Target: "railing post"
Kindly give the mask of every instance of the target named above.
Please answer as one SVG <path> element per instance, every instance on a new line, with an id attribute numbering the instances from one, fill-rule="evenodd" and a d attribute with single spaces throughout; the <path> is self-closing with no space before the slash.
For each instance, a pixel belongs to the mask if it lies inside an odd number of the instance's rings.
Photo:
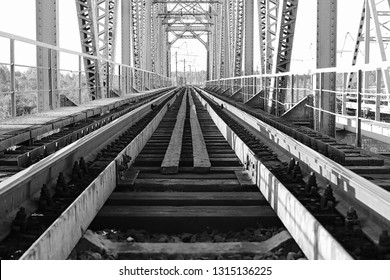
<path id="1" fill-rule="evenodd" d="M 135 69 L 133 68 L 131 68 L 130 71 L 130 93 L 133 93 L 133 86 L 135 89 L 134 85 Z"/>
<path id="2" fill-rule="evenodd" d="M 290 109 L 294 104 L 294 76 L 292 75 L 290 75 L 290 85 L 291 99 L 291 103 L 288 109 Z"/>
<path id="3" fill-rule="evenodd" d="M 118 85 L 119 95 L 122 96 L 122 80 L 121 71 L 121 67 L 122 66 L 118 65 Z"/>
<path id="4" fill-rule="evenodd" d="M 100 90 L 99 86 L 99 82 L 101 77 L 99 69 L 97 69 L 96 71 L 95 69 L 97 76 L 96 74 L 95 81 L 95 90 L 96 94 L 95 97 L 96 101 L 100 96 L 101 99 L 101 94 L 99 94 Z M 99 65 L 98 62 L 98 60 L 95 60 L 95 65 Z"/>
<path id="5" fill-rule="evenodd" d="M 48 49 L 48 83 L 49 87 L 48 91 L 49 95 L 49 107 L 52 111 L 54 107 L 53 104 L 53 77 L 52 60 L 52 50 L 50 49 Z"/>
<path id="6" fill-rule="evenodd" d="M 346 113 L 347 107 L 347 95 L 346 90 L 348 82 L 348 73 L 343 73 L 343 82 L 342 87 L 343 85 L 342 92 L 342 115 L 347 115 L 347 111 Z"/>
<path id="7" fill-rule="evenodd" d="M 375 119 L 376 121 L 380 121 L 380 108 L 381 102 L 382 84 L 382 72 L 380 68 L 378 68 L 376 72 L 377 79 L 376 80 L 376 87 L 375 106 Z"/>
<path id="8" fill-rule="evenodd" d="M 79 60 L 78 62 L 79 70 L 78 68 L 79 73 L 78 77 L 79 93 L 79 104 L 83 103 L 82 102 L 82 58 L 80 55 L 78 56 Z"/>
<path id="9" fill-rule="evenodd" d="M 15 82 L 15 41 L 14 39 L 10 39 L 10 77 L 11 101 L 11 115 L 12 117 L 16 117 L 16 104 L 15 87 L 16 83 Z"/>
<path id="10" fill-rule="evenodd" d="M 110 88 L 110 66 L 109 62 L 106 62 L 106 90 L 107 92 L 106 97 L 109 98 L 111 97 Z"/>
<path id="11" fill-rule="evenodd" d="M 356 120 L 356 145 L 357 147 L 361 147 L 362 142 L 361 127 L 361 113 L 362 105 L 361 107 L 362 99 L 362 94 L 361 96 L 362 90 L 362 70 L 358 70 L 357 92 L 357 101 Z"/>
<path id="12" fill-rule="evenodd" d="M 319 88 L 319 98 L 318 102 L 319 106 L 318 105 L 319 119 L 319 127 L 323 126 L 322 125 L 323 115 L 323 110 L 322 112 L 323 106 L 322 101 L 323 91 L 324 77 L 324 73 L 320 73 Z"/>
<path id="13" fill-rule="evenodd" d="M 276 98 L 275 103 L 275 115 L 278 116 L 279 116 L 279 104 L 280 106 L 279 101 L 279 81 L 278 83 L 279 77 L 276 77 L 275 80 L 275 100 Z M 269 96 L 269 98 L 272 98 L 272 96 Z M 271 86 L 273 86 L 272 83 Z M 270 103 L 273 104 L 273 103 L 274 102 Z"/>

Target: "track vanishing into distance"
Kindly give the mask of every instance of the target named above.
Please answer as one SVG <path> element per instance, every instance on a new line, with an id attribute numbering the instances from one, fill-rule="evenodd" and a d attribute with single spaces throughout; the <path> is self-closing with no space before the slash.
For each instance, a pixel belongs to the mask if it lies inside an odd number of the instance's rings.
<path id="1" fill-rule="evenodd" d="M 282 244 L 290 238 L 281 228 L 281 222 L 246 173 L 236 155 L 200 103 L 193 94 L 186 94 L 193 90 L 186 90 L 175 102 L 162 120 L 160 124 L 135 161 L 132 167 L 124 173 L 124 178 L 117 191 L 112 194 L 92 224 L 92 229 L 102 230 L 112 228 L 121 231 L 111 236 L 117 240 L 121 238 L 124 243 L 112 243 L 107 247 L 121 258 L 140 259 L 181 259 L 198 258 L 207 259 L 244 258 L 249 259 L 264 257 L 267 248 L 272 249 L 272 240 L 267 243 L 256 242 L 276 234 L 273 238 Z M 134 239 L 136 245 L 125 241 L 129 237 Z"/>
<path id="2" fill-rule="evenodd" d="M 352 208 L 347 215 L 338 210 L 339 201 L 335 198 L 331 186 L 321 191 L 319 178 L 305 175 L 297 159 L 290 160 L 275 143 L 264 138 L 201 90 L 192 88 L 181 88 L 165 93 L 60 151 L 31 166 L 32 170 L 50 169 L 50 175 L 46 174 L 39 183 L 46 183 L 35 202 L 37 209 L 30 216 L 21 209 L 9 226 L 11 234 L 0 244 L 1 258 L 43 259 L 86 258 L 157 259 L 291 259 L 303 257 L 302 250 L 307 258 L 360 259 L 387 258 L 387 240 L 383 237 L 380 246 L 362 231 Z M 98 257 L 88 252 L 83 241 L 93 244 L 96 239 L 101 246 Z M 24 178 L 15 188 L 32 183 L 32 179 Z M 82 234 L 89 226 L 86 236 L 79 242 Z M 295 244 L 283 224 L 295 239 Z M 272 185 L 275 189 L 263 191 Z M 289 209 L 290 204 L 297 206 Z"/>

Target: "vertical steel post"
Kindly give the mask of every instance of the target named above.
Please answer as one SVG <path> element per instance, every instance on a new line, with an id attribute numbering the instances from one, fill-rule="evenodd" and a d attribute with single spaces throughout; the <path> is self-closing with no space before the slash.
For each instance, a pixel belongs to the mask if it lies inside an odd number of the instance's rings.
<path id="1" fill-rule="evenodd" d="M 79 97 L 79 104 L 83 103 L 82 102 L 82 58 L 79 54 L 78 58 L 79 58 L 78 64 L 79 68 L 78 66 L 79 73 L 78 78 L 79 91 L 78 89 Z"/>
<path id="2" fill-rule="evenodd" d="M 290 107 L 289 109 L 294 106 L 294 76 L 292 75 L 290 75 L 290 85 L 291 101 Z"/>
<path id="3" fill-rule="evenodd" d="M 278 81 L 279 77 L 276 77 L 275 79 L 276 83 L 275 81 L 275 100 L 274 99 L 275 105 L 275 115 L 278 116 L 279 116 L 279 106 L 282 104 L 279 104 L 279 83 Z M 267 96 L 271 99 L 274 98 L 271 96 Z M 274 86 L 274 85 L 271 84 L 271 87 Z M 269 103 L 272 104 L 273 104 L 273 102 Z"/>
<path id="4" fill-rule="evenodd" d="M 119 95 L 122 96 L 122 86 L 121 84 L 122 78 L 121 67 L 123 66 L 118 65 L 118 83 L 119 91 Z"/>
<path id="5" fill-rule="evenodd" d="M 122 64 L 129 66 L 133 65 L 133 56 L 132 39 L 133 41 L 132 34 L 132 20 L 131 1 L 127 0 L 121 0 L 121 54 Z M 122 72 L 123 72 L 123 90 L 124 94 L 131 93 L 131 88 L 130 84 L 131 78 L 131 72 L 128 68 L 124 68 Z"/>
<path id="6" fill-rule="evenodd" d="M 376 121 L 380 121 L 380 107 L 381 103 L 382 85 L 382 71 L 379 67 L 376 72 L 376 84 L 375 109 L 375 119 Z"/>
<path id="7" fill-rule="evenodd" d="M 365 31 L 365 56 L 364 54 L 365 60 L 365 64 L 369 64 L 370 60 L 370 46 L 371 42 L 370 35 L 370 28 L 371 30 L 370 23 L 370 9 L 368 1 L 365 1 L 365 11 L 366 15 L 365 16 L 366 19 L 365 24 L 366 22 Z M 364 74 L 364 83 L 363 92 L 364 92 L 366 91 L 364 90 L 369 88 L 369 71 L 365 71 Z"/>
<path id="8" fill-rule="evenodd" d="M 252 0 L 245 0 L 244 5 L 244 23 L 245 21 L 244 28 L 244 33 L 245 39 L 244 37 L 245 42 L 244 45 L 245 51 L 244 56 L 245 58 L 244 75 L 253 75 L 254 48 L 254 1 Z"/>
<path id="9" fill-rule="evenodd" d="M 58 88 L 58 56 L 57 51 L 52 51 L 51 60 L 51 67 L 49 64 L 49 58 L 48 54 L 49 50 L 47 48 L 37 47 L 37 59 L 38 97 L 38 111 L 40 112 L 49 110 L 52 108 L 58 108 L 60 99 L 58 93 L 54 96 L 48 96 L 50 82 L 54 88 Z M 58 0 L 36 0 L 36 37 L 38 41 L 57 46 L 58 40 Z M 55 69 L 51 78 L 52 81 L 49 81 L 49 77 L 46 69 L 51 68 Z"/>
<path id="10" fill-rule="evenodd" d="M 107 72 L 106 79 L 106 90 L 107 92 L 106 97 L 108 98 L 112 97 L 110 91 L 110 75 L 107 73 L 110 73 L 110 63 L 108 62 L 106 62 L 106 68 Z"/>
<path id="11" fill-rule="evenodd" d="M 337 47 L 337 0 L 317 0 L 317 68 L 336 67 Z M 323 75 L 323 82 L 320 90 L 325 92 L 321 96 L 321 108 L 332 113 L 335 113 L 336 109 L 336 96 L 335 92 L 336 88 L 336 73 L 327 73 Z M 320 123 L 315 119 L 315 129 L 323 133 L 332 137 L 335 137 L 336 131 L 336 120 L 335 115 L 331 114 L 324 114 Z"/>
<path id="12" fill-rule="evenodd" d="M 342 96 L 342 115 L 347 115 L 347 96 L 346 89 L 348 89 L 348 73 L 343 73 Z"/>
<path id="13" fill-rule="evenodd" d="M 152 35 L 151 33 L 152 29 L 152 0 L 146 0 L 145 7 L 145 14 L 146 12 L 145 21 L 145 29 L 144 48 L 144 64 L 145 68 L 144 69 L 148 71 L 152 71 L 152 45 L 151 47 Z M 147 86 L 150 88 L 150 85 Z"/>
<path id="14" fill-rule="evenodd" d="M 54 91 L 53 90 L 53 77 L 52 58 L 52 50 L 50 49 L 48 49 L 48 88 L 48 93 L 49 109 L 52 110 L 54 109 L 53 98 Z"/>
<path id="15" fill-rule="evenodd" d="M 363 75 L 362 70 L 359 70 L 358 72 L 357 91 L 357 101 L 356 120 L 356 140 L 355 142 L 357 147 L 361 147 L 362 143 L 361 124 L 361 119 L 362 99 L 362 85 Z"/>
<path id="16" fill-rule="evenodd" d="M 96 95 L 92 97 L 92 100 L 100 99 L 102 98 L 100 84 L 101 80 L 100 69 L 98 69 L 96 70 L 95 83 L 95 91 Z M 93 60 L 95 61 L 95 65 L 99 65 L 101 64 L 97 61 L 99 60 Z"/>
<path id="17" fill-rule="evenodd" d="M 16 83 L 15 82 L 15 41 L 14 39 L 10 39 L 10 75 L 11 99 L 11 115 L 12 117 L 16 117 L 16 104 L 15 87 Z"/>
<path id="18" fill-rule="evenodd" d="M 318 100 L 319 118 L 318 120 L 320 128 L 322 126 L 325 114 L 322 110 L 324 109 L 323 98 L 324 77 L 325 75 L 324 73 L 320 73 L 319 86 L 319 96 Z"/>

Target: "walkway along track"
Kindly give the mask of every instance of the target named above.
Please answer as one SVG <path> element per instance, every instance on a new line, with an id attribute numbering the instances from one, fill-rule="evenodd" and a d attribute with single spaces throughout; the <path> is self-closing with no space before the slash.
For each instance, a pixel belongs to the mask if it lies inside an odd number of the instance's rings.
<path id="1" fill-rule="evenodd" d="M 167 229 L 167 220 L 170 220 L 168 228 L 174 229 L 178 221 L 185 221 L 182 225 L 187 226 L 188 230 L 211 225 L 223 228 L 233 220 L 238 218 L 252 224 L 261 221 L 275 223 L 276 215 L 265 203 L 264 197 L 254 198 L 257 189 L 249 179 L 229 147 L 215 131 L 207 125 L 202 124 L 205 119 L 205 111 L 197 109 L 211 165 L 209 174 L 201 174 L 202 181 L 187 196 L 173 195 L 169 200 L 167 193 L 160 197 L 151 198 L 140 192 L 146 190 L 153 191 L 167 188 L 173 191 L 188 191 L 200 175 L 193 173 L 194 162 L 187 151 L 192 148 L 187 139 L 191 139 L 190 110 L 186 111 L 187 118 L 183 133 L 182 150 L 178 174 L 163 175 L 159 174 L 165 153 L 158 155 L 148 152 L 146 158 L 136 157 L 147 141 L 152 152 L 154 145 L 158 147 L 154 152 L 161 151 L 163 147 L 167 148 L 172 137 L 166 137 L 166 133 L 153 135 L 157 139 L 148 141 L 165 113 L 167 106 L 163 106 L 161 111 L 153 110 L 156 117 L 149 117 L 150 122 L 143 119 L 113 144 L 106 148 L 94 162 L 88 165 L 88 175 L 81 178 L 79 167 L 86 173 L 84 164 L 74 164 L 71 183 L 66 185 L 72 191 L 79 185 L 89 185 L 57 220 L 51 216 L 48 196 L 44 194 L 40 201 L 43 212 L 31 218 L 27 223 L 41 218 L 55 221 L 24 255 L 22 259 L 57 259 L 66 258 L 82 234 L 118 183 L 119 188 L 133 187 L 137 192 L 128 193 L 131 198 L 122 193 L 117 200 L 128 201 L 148 201 L 145 207 L 135 206 L 131 212 L 120 206 L 105 206 L 95 220 L 92 226 L 107 225 L 134 219 L 131 225 L 143 228 L 160 229 L 161 222 Z M 319 209 L 318 197 L 308 195 L 306 202 L 314 208 L 314 217 L 290 192 L 292 183 L 301 188 L 297 170 L 286 175 L 286 167 L 268 147 L 246 129 L 232 119 L 209 99 L 207 103 L 203 97 L 196 93 L 221 132 L 235 151 L 239 159 L 245 163 L 245 167 L 278 214 L 282 216 L 282 220 L 308 258 L 345 259 L 351 257 L 328 232 L 322 224 L 334 226 L 338 231 L 345 230 L 343 217 L 328 207 Z M 372 246 L 362 235 L 348 237 L 353 241 L 348 250 L 356 250 L 351 245 L 367 246 L 359 257 L 370 257 L 366 251 L 370 251 Z M 196 205 L 203 200 L 202 206 L 183 206 L 187 211 L 177 212 L 177 206 L 156 205 L 156 201 L 176 201 L 180 204 L 185 204 L 192 200 Z M 216 206 L 214 201 L 234 201 L 244 188 L 246 193 L 238 206 Z M 225 197 L 216 199 L 211 195 L 222 189 L 229 192 L 236 191 L 233 199 L 224 193 Z M 18 238 L 25 237 L 24 223 L 17 219 L 13 228 L 20 230 Z M 208 190 L 212 200 L 198 197 L 198 192 Z M 56 189 L 65 192 L 66 186 L 58 179 Z M 172 131 L 177 122 L 165 123 L 167 131 Z M 107 129 L 105 136 L 110 139 L 122 133 L 111 133 Z M 159 176 L 177 176 L 177 178 L 163 179 Z M 215 178 L 214 172 L 221 173 L 222 178 Z M 195 99 L 196 108 L 201 108 L 200 102 Z M 176 119 L 170 110 L 166 116 Z M 199 210 L 204 213 L 204 217 L 199 217 Z M 117 210 L 110 214 L 110 207 Z M 126 254 L 133 254 L 125 247 Z M 157 210 L 165 207 L 165 213 Z M 161 217 L 155 217 L 156 213 L 161 213 Z M 233 227 L 243 225 L 231 223 Z M 115 194 L 108 201 L 115 200 Z M 211 124 L 210 119 L 204 123 Z M 197 169 L 203 173 L 207 170 Z M 203 210 L 212 207 L 211 211 Z M 232 127 L 228 127 L 223 119 Z M 61 200 L 69 200 L 62 196 Z M 193 222 L 189 224 L 188 217 Z M 139 248 L 140 252 L 146 248 Z M 236 180 L 232 175 L 233 170 Z M 319 218 L 321 223 L 314 218 Z M 219 207 L 220 211 L 214 211 Z"/>

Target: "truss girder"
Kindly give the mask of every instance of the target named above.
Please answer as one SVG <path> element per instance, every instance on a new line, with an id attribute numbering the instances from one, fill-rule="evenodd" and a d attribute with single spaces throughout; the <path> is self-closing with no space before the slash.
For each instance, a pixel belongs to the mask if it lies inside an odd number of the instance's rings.
<path id="1" fill-rule="evenodd" d="M 389 21 L 388 20 L 390 5 L 390 1 L 385 1 L 365 0 L 363 3 L 362 11 L 358 29 L 352 61 L 352 65 L 356 65 L 360 47 L 362 41 L 365 41 L 365 49 L 364 53 L 365 57 L 365 63 L 369 63 L 370 59 L 370 42 L 374 40 L 379 50 L 380 57 L 383 62 L 387 60 L 384 42 L 388 40 L 382 34 L 388 33 L 390 29 L 388 26 Z M 386 94 L 390 95 L 390 74 L 388 69 L 382 69 L 382 73 L 384 80 L 385 90 Z M 347 88 L 351 88 L 352 83 L 355 73 L 348 73 L 347 82 Z M 373 21 L 374 29 L 375 31 L 374 36 L 371 36 L 371 20 Z M 365 25 L 365 31 L 362 29 Z"/>
<path id="2" fill-rule="evenodd" d="M 222 5 L 213 4 L 213 9 L 219 16 L 212 18 L 212 32 L 209 37 L 208 66 L 209 71 L 208 75 L 212 76 L 208 78 L 216 79 L 220 77 L 220 73 L 217 72 L 220 67 L 220 53 L 221 43 L 220 39 L 222 34 L 221 35 L 222 16 L 221 14 L 223 9 Z"/>
<path id="3" fill-rule="evenodd" d="M 218 30 L 215 32 L 220 32 L 219 39 L 220 39 L 219 46 L 220 44 L 219 59 L 219 66 L 220 72 L 219 74 L 220 78 L 227 78 L 226 72 L 228 69 L 229 65 L 226 65 L 226 50 L 228 46 L 226 45 L 227 43 L 226 37 L 227 35 L 227 20 L 226 16 L 228 8 L 226 4 L 222 6 L 221 11 L 221 18 L 220 22 L 219 31 Z"/>
<path id="4" fill-rule="evenodd" d="M 277 54 L 278 55 L 274 56 L 273 68 L 272 72 L 275 73 L 284 72 L 288 72 L 290 68 L 291 58 L 293 43 L 295 27 L 296 17 L 298 8 L 298 4 L 299 0 L 285 0 L 281 2 L 278 18 L 278 31 L 276 39 L 277 45 Z"/>
<path id="5" fill-rule="evenodd" d="M 234 67 L 234 58 L 235 50 L 236 44 L 235 46 L 236 32 L 236 12 L 237 0 L 228 0 L 229 2 L 229 42 L 230 46 L 229 48 L 230 54 L 229 52 L 230 60 L 229 69 L 233 69 Z"/>
<path id="6" fill-rule="evenodd" d="M 115 58 L 116 20 L 117 2 L 116 0 L 75 0 L 78 17 L 81 44 L 83 53 L 112 60 L 116 59 Z M 105 83 L 106 79 L 106 75 L 113 75 L 113 72 L 107 64 L 95 59 L 84 58 L 85 73 L 91 99 L 93 100 L 107 96 Z"/>
<path id="7" fill-rule="evenodd" d="M 91 55 L 98 55 L 98 37 L 96 21 L 96 4 L 94 0 L 76 0 L 76 5 L 78 17 L 81 45 L 83 53 Z M 92 100 L 96 99 L 100 97 L 100 92 L 98 84 L 99 82 L 99 60 L 93 60 L 88 58 L 84 58 L 84 64 L 86 79 L 87 84 L 89 89 L 89 93 Z"/>
<path id="8" fill-rule="evenodd" d="M 265 3 L 264 5 L 265 0 L 259 0 L 257 1 L 258 9 L 258 26 L 259 38 L 260 58 L 260 68 L 261 74 L 265 74 L 266 73 L 265 68 L 265 45 L 266 47 L 265 40 L 266 39 L 265 32 Z"/>
<path id="9" fill-rule="evenodd" d="M 237 0 L 236 15 L 236 27 L 235 29 L 236 31 L 234 59 L 234 76 L 240 76 L 242 73 L 243 48 L 244 34 L 244 0 Z"/>
<path id="10" fill-rule="evenodd" d="M 272 66 L 274 54 L 274 50 L 276 49 L 276 38 L 277 30 L 278 16 L 279 2 L 284 0 L 263 0 L 264 6 L 264 34 L 263 36 L 265 40 L 264 45 L 265 49 L 264 56 L 265 54 L 264 60 L 265 64 L 264 65 L 265 71 L 268 75 L 272 73 Z"/>
<path id="11" fill-rule="evenodd" d="M 278 14 L 278 24 L 277 28 L 278 30 L 276 38 L 277 48 L 276 47 L 277 52 L 275 56 L 274 56 L 272 73 L 276 73 L 287 72 L 290 70 L 291 58 L 292 52 L 296 18 L 297 14 L 299 0 L 284 0 L 280 2 Z M 277 80 L 278 85 L 276 85 L 279 90 L 277 97 L 279 102 L 284 103 L 286 102 L 286 97 L 287 77 L 282 77 Z M 282 114 L 286 108 L 280 107 L 281 111 L 277 113 Z M 274 86 L 274 80 L 270 83 Z M 276 99 L 276 96 L 273 96 L 273 99 Z"/>

